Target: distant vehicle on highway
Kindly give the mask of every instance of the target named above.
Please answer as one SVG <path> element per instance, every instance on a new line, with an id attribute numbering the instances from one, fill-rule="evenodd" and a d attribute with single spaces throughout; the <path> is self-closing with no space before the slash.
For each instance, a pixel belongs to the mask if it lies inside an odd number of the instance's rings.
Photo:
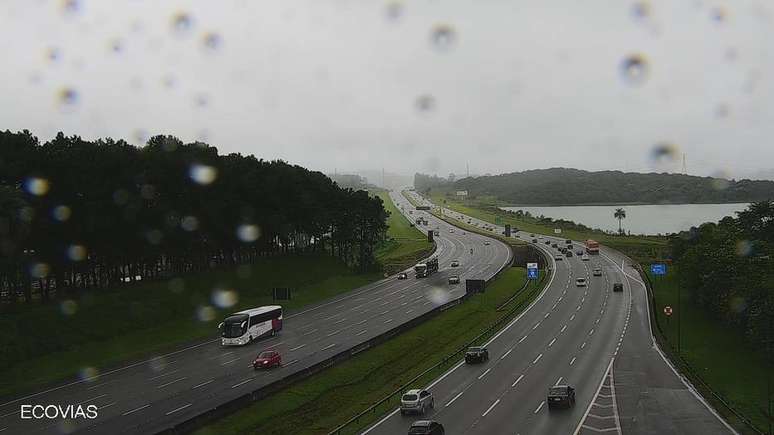
<path id="1" fill-rule="evenodd" d="M 595 268 L 593 271 L 593 276 L 602 276 L 602 270 L 598 268 Z"/>
<path id="2" fill-rule="evenodd" d="M 282 307 L 277 305 L 270 305 L 241 311 L 232 314 L 224 319 L 225 320 L 218 325 L 222 335 L 221 345 L 243 345 L 252 342 L 252 341 L 265 335 L 274 335 L 282 329 L 282 322 L 283 318 Z"/>
<path id="3" fill-rule="evenodd" d="M 572 244 L 572 240 L 568 239 L 567 240 L 566 238 L 565 243 L 568 245 Z"/>
<path id="4" fill-rule="evenodd" d="M 575 392 L 574 388 L 568 385 L 556 385 L 549 388 L 547 399 L 548 408 L 551 409 L 559 406 L 568 407 L 568 408 L 574 406 L 575 402 Z"/>
<path id="5" fill-rule="evenodd" d="M 567 244 L 566 247 L 569 251 L 570 250 L 574 249 L 574 246 L 571 244 Z"/>
<path id="6" fill-rule="evenodd" d="M 467 349 L 465 356 L 465 362 L 468 364 L 481 363 L 489 360 L 489 355 L 488 350 L 484 347 L 480 346 L 474 346 Z"/>
<path id="7" fill-rule="evenodd" d="M 453 275 L 448 278 L 448 283 L 451 285 L 460 283 L 460 279 L 459 276 L 455 275 Z"/>
<path id="8" fill-rule="evenodd" d="M 577 250 L 576 253 L 576 255 L 580 256 L 583 255 L 584 251 L 582 250 Z"/>
<path id="9" fill-rule="evenodd" d="M 426 420 L 422 420 L 413 422 L 407 434 L 412 435 L 445 435 L 444 427 L 439 423 L 434 421 Z"/>
<path id="10" fill-rule="evenodd" d="M 489 246 L 490 244 L 490 242 L 488 241 L 484 241 L 484 245 Z"/>
<path id="11" fill-rule="evenodd" d="M 569 258 L 569 257 L 573 257 L 573 254 L 571 250 L 566 250 L 565 252 L 565 256 Z"/>
<path id="12" fill-rule="evenodd" d="M 584 278 L 577 278 L 576 281 L 576 286 L 579 287 L 586 287 L 587 285 L 586 279 Z"/>
<path id="13" fill-rule="evenodd" d="M 397 279 L 402 280 L 404 280 L 408 278 L 407 273 L 403 272 L 402 272 L 398 275 Z"/>
<path id="14" fill-rule="evenodd" d="M 433 273 L 438 271 L 438 258 L 433 258 L 428 260 L 424 263 L 419 263 L 414 266 L 415 276 L 417 278 L 421 278 L 429 276 Z"/>
<path id="15" fill-rule="evenodd" d="M 453 260 L 450 265 L 452 267 L 459 267 L 460 264 L 458 260 Z"/>
<path id="16" fill-rule="evenodd" d="M 439 232 L 438 230 L 434 230 L 434 234 L 435 236 L 439 236 Z"/>
<path id="17" fill-rule="evenodd" d="M 563 259 L 564 258 L 560 255 L 557 255 L 554 257 L 555 261 L 562 261 Z"/>
<path id="18" fill-rule="evenodd" d="M 623 292 L 623 284 L 621 283 L 614 283 L 613 286 L 613 292 Z"/>
<path id="19" fill-rule="evenodd" d="M 583 254 L 581 258 L 583 262 L 584 261 L 589 261 L 590 259 L 588 255 L 587 254 Z"/>
<path id="20" fill-rule="evenodd" d="M 551 244 L 550 240 L 546 240 L 544 243 L 547 245 L 550 245 Z"/>
<path id="21" fill-rule="evenodd" d="M 454 233 L 454 229 L 452 228 L 450 228 L 449 231 L 449 233 Z"/>
<path id="22" fill-rule="evenodd" d="M 422 389 L 407 390 L 401 398 L 400 410 L 402 415 L 409 413 L 419 413 L 424 415 L 427 409 L 434 408 L 434 399 L 432 395 L 429 391 Z"/>
<path id="23" fill-rule="evenodd" d="M 533 238 L 532 241 L 532 243 L 536 243 L 539 241 L 537 239 Z"/>
<path id="24" fill-rule="evenodd" d="M 281 366 L 281 356 L 279 352 L 275 351 L 262 351 L 256 358 L 253 362 L 253 368 L 257 370 L 260 369 L 266 369 Z"/>
<path id="25" fill-rule="evenodd" d="M 530 237 L 533 237 L 534 239 L 535 235 L 534 233 L 530 233 Z"/>
<path id="26" fill-rule="evenodd" d="M 558 248 L 558 244 L 556 243 L 552 243 L 551 246 L 553 248 Z"/>
<path id="27" fill-rule="evenodd" d="M 595 255 L 599 254 L 599 243 L 593 240 L 590 239 L 585 241 L 585 249 L 587 253 L 591 255 Z"/>

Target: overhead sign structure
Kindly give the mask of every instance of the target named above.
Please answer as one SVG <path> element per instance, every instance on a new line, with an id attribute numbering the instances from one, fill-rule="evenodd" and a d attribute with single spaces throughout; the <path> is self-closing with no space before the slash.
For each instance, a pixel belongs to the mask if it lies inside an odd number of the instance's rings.
<path id="1" fill-rule="evenodd" d="M 663 311 L 666 316 L 670 316 L 673 314 L 673 310 L 671 306 L 665 306 L 663 310 Z"/>
<path id="2" fill-rule="evenodd" d="M 667 267 L 666 264 L 660 263 L 656 263 L 651 265 L 651 273 L 654 275 L 666 275 L 667 271 Z"/>
<path id="3" fill-rule="evenodd" d="M 555 228 L 554 231 L 555 234 L 561 234 L 562 232 L 563 231 L 559 228 Z"/>
<path id="4" fill-rule="evenodd" d="M 538 279 L 538 263 L 527 263 L 527 279 Z"/>

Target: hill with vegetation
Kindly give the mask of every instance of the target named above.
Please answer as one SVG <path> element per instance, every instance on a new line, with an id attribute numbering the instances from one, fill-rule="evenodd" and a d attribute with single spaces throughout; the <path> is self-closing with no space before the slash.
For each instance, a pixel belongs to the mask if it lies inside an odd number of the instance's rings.
<path id="1" fill-rule="evenodd" d="M 774 199 L 774 181 L 752 180 L 729 180 L 718 178 L 662 173 L 630 173 L 618 171 L 602 171 L 594 172 L 565 168 L 550 168 L 489 176 L 471 177 L 452 182 L 446 179 L 422 174 L 415 174 L 415 188 L 420 191 L 435 190 L 467 190 L 470 197 L 491 196 L 505 203 L 519 205 L 564 205 L 624 203 L 658 204 L 667 203 L 716 203 L 753 202 Z"/>

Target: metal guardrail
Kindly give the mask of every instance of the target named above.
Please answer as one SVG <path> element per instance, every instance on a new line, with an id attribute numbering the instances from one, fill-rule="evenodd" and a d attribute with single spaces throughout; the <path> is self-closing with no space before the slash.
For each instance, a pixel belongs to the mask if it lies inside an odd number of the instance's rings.
<path id="1" fill-rule="evenodd" d="M 704 391 L 708 392 L 716 402 L 721 404 L 725 409 L 748 427 L 753 432 L 762 435 L 766 435 L 766 432 L 762 431 L 751 421 L 733 406 L 731 402 L 711 387 L 701 376 L 699 372 L 681 355 L 675 352 L 669 339 L 665 332 L 662 328 L 659 319 L 657 307 L 657 301 L 653 288 L 653 283 L 650 277 L 643 269 L 639 263 L 633 263 L 633 265 L 646 284 L 652 319 L 654 320 L 650 328 L 654 329 L 654 325 L 658 333 L 654 335 L 663 349 L 665 349 L 672 360 L 677 362 L 682 371 L 687 372 L 692 383 L 698 383 Z"/>
<path id="2" fill-rule="evenodd" d="M 531 303 L 531 298 L 528 298 L 515 306 L 499 319 L 492 324 L 487 329 L 454 352 L 445 356 L 435 364 L 414 377 L 386 396 L 360 413 L 356 415 L 330 432 L 329 435 L 339 435 L 351 426 L 360 424 L 360 420 L 369 416 L 373 416 L 382 406 L 399 396 L 417 382 L 430 373 L 449 364 L 450 362 L 454 361 L 471 346 L 482 342 L 482 340 L 496 332 L 527 304 Z M 533 289 L 533 293 L 540 291 L 545 280 L 546 275 L 544 274 L 539 281 L 538 285 Z M 527 287 L 526 285 L 516 292 L 521 295 Z M 488 282 L 494 279 L 498 275 L 494 275 Z M 539 249 L 540 255 L 545 255 Z"/>

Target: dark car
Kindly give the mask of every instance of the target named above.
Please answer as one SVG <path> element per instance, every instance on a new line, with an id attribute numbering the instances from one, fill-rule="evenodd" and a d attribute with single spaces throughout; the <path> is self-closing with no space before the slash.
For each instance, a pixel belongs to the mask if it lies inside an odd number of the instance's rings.
<path id="1" fill-rule="evenodd" d="M 403 272 L 399 274 L 398 275 L 397 279 L 402 280 L 407 279 L 407 274 L 404 272 Z"/>
<path id="2" fill-rule="evenodd" d="M 465 362 L 469 364 L 478 363 L 488 361 L 489 357 L 488 350 L 484 347 L 474 346 L 476 347 L 469 347 L 466 352 L 465 357 Z"/>
<path id="3" fill-rule="evenodd" d="M 538 241 L 538 240 L 533 238 L 532 241 L 532 243 L 537 243 Z"/>
<path id="4" fill-rule="evenodd" d="M 623 284 L 621 283 L 614 283 L 613 286 L 613 291 L 616 292 L 623 292 Z"/>
<path id="5" fill-rule="evenodd" d="M 556 243 L 554 243 L 550 245 L 552 246 L 550 247 L 554 248 L 558 248 L 558 244 Z"/>
<path id="6" fill-rule="evenodd" d="M 407 434 L 412 435 L 445 435 L 444 427 L 439 423 L 435 421 L 429 420 L 421 420 L 413 422 Z"/>
<path id="7" fill-rule="evenodd" d="M 565 253 L 566 257 L 573 257 L 573 254 L 571 250 L 566 250 Z"/>
<path id="8" fill-rule="evenodd" d="M 572 240 L 568 239 L 566 239 L 565 241 L 566 245 L 567 243 L 568 245 L 572 243 Z"/>
<path id="9" fill-rule="evenodd" d="M 547 239 L 544 243 L 547 245 L 549 245 L 552 243 L 548 240 Z"/>
<path id="10" fill-rule="evenodd" d="M 574 246 L 571 244 L 567 244 L 566 247 L 569 251 L 570 250 L 574 249 Z"/>
<path id="11" fill-rule="evenodd" d="M 279 367 L 281 364 L 281 356 L 279 352 L 275 351 L 264 351 L 259 354 L 254 361 L 253 364 L 254 369 L 266 369 L 274 367 Z"/>
<path id="12" fill-rule="evenodd" d="M 566 407 L 568 408 L 574 406 L 575 402 L 575 390 L 571 386 L 565 385 L 556 385 L 549 388 L 547 399 L 547 402 L 549 409 L 556 407 Z"/>

